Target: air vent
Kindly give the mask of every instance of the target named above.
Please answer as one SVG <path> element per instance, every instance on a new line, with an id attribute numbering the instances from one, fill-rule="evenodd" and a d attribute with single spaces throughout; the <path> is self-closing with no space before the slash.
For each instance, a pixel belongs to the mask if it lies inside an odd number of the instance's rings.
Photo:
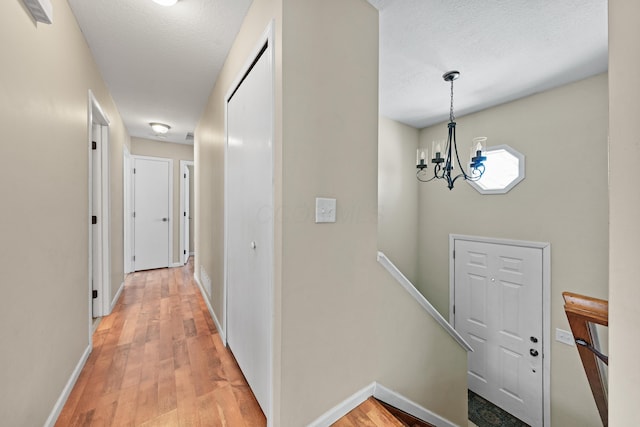
<path id="1" fill-rule="evenodd" d="M 194 136 L 193 132 L 188 132 L 186 135 L 186 136 L 185 140 L 188 141 L 192 141 L 194 140 Z"/>
<path id="2" fill-rule="evenodd" d="M 36 21 L 48 24 L 52 24 L 53 12 L 52 4 L 50 0 L 23 0 L 25 5 L 28 9 L 31 14 Z"/>

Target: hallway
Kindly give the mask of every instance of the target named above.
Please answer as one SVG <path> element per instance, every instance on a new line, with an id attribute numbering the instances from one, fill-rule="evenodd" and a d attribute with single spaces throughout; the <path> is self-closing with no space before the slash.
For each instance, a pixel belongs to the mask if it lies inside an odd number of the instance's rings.
<path id="1" fill-rule="evenodd" d="M 112 314 L 102 319 L 93 336 L 93 350 L 56 424 L 57 427 L 80 426 L 211 426 L 254 427 L 266 425 L 266 421 L 231 353 L 223 345 L 198 288 L 193 279 L 193 258 L 185 267 L 153 270 L 131 274 L 127 278 L 123 292 Z"/>

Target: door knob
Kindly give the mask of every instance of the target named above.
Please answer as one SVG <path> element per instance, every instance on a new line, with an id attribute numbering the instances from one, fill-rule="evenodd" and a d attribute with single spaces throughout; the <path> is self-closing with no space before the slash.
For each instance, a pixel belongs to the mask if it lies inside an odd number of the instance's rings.
<path id="1" fill-rule="evenodd" d="M 537 337 L 531 336 L 530 338 L 531 342 L 535 343 L 539 342 L 538 341 Z"/>
<path id="2" fill-rule="evenodd" d="M 256 249 L 257 246 L 255 241 L 252 241 L 250 245 L 251 249 Z"/>
<path id="3" fill-rule="evenodd" d="M 164 222 L 167 222 L 168 220 L 168 218 L 162 218 L 163 223 Z"/>
<path id="4" fill-rule="evenodd" d="M 540 354 L 539 353 L 538 351 L 534 349 L 530 349 L 530 355 L 534 357 L 536 357 Z"/>

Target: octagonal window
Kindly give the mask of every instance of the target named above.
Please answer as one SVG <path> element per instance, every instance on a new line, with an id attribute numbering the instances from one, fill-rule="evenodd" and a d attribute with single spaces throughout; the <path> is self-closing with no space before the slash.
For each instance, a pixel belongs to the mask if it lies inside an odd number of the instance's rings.
<path id="1" fill-rule="evenodd" d="M 487 159 L 485 162 L 485 171 L 482 177 L 476 181 L 466 181 L 482 194 L 505 194 L 525 178 L 525 166 L 524 155 L 507 145 L 498 145 L 500 146 L 488 147 L 483 154 Z"/>

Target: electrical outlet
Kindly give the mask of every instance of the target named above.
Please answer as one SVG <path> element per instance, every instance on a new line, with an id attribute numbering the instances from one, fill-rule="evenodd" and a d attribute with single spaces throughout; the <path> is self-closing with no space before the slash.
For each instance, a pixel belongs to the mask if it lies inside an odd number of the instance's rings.
<path id="1" fill-rule="evenodd" d="M 557 328 L 556 329 L 556 341 L 572 346 L 575 345 L 574 337 L 573 336 L 571 332 Z"/>

